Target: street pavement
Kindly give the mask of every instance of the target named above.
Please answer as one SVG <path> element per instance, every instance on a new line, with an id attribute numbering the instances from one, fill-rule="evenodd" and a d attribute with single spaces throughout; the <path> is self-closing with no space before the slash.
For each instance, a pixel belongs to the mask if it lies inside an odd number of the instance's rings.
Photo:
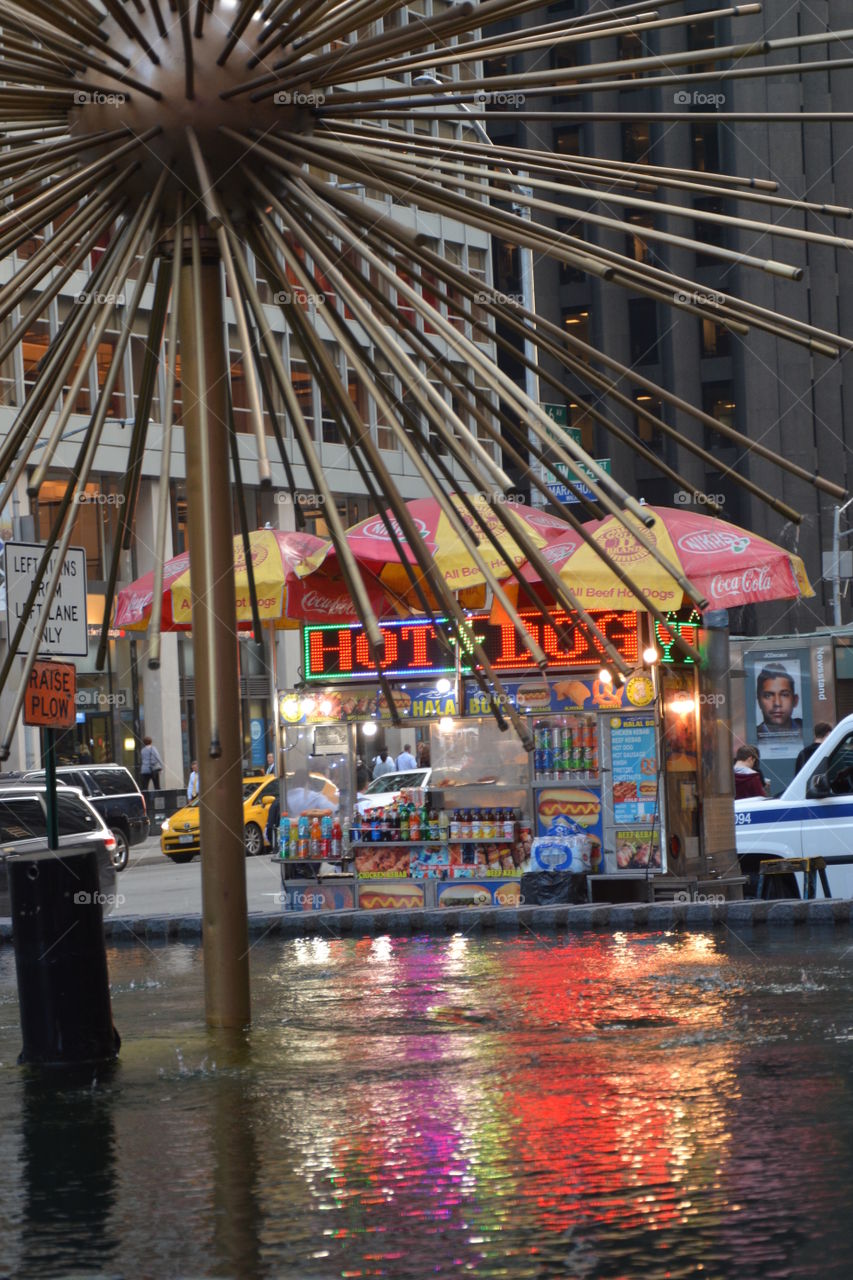
<path id="1" fill-rule="evenodd" d="M 152 837 L 131 849 L 128 868 L 117 875 L 115 892 L 119 900 L 109 914 L 118 917 L 124 916 L 201 915 L 201 858 L 197 856 L 190 864 L 175 865 L 159 851 L 159 838 Z M 246 860 L 248 911 L 269 913 L 281 908 L 277 897 L 281 891 L 280 868 L 271 862 L 269 852 Z"/>

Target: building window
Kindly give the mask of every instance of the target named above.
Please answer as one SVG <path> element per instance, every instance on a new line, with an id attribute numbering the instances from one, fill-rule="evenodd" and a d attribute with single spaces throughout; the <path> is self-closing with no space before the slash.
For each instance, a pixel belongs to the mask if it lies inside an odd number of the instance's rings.
<path id="1" fill-rule="evenodd" d="M 398 400 L 396 381 L 390 366 L 383 356 L 377 353 L 375 358 L 377 381 L 380 385 L 392 407 L 396 407 Z M 376 409 L 377 433 L 377 443 L 379 448 L 385 451 L 392 451 L 398 448 L 397 440 L 391 421 L 377 402 Z"/>
<path id="2" fill-rule="evenodd" d="M 720 382 L 704 383 L 702 389 L 702 407 L 704 412 L 729 427 L 734 427 L 735 406 L 732 381 L 718 381 Z M 713 449 L 717 451 L 721 448 L 731 448 L 735 445 L 709 427 L 704 428 L 704 447 L 709 450 Z"/>
<path id="3" fill-rule="evenodd" d="M 701 321 L 701 356 L 707 358 L 726 357 L 731 355 L 731 331 L 723 325 L 708 317 L 703 317 Z"/>
<path id="4" fill-rule="evenodd" d="M 638 439 L 649 448 L 657 452 L 663 451 L 664 434 L 660 427 L 649 421 L 645 414 L 651 414 L 658 419 L 662 419 L 662 406 L 660 398 L 647 391 L 638 391 L 634 396 L 635 402 L 642 413 L 638 412 L 635 418 L 634 428 Z"/>
<path id="5" fill-rule="evenodd" d="M 586 273 L 578 267 L 570 263 L 560 262 L 559 269 L 559 278 L 560 284 L 583 283 L 586 279 Z M 560 233 L 578 239 L 584 239 L 585 224 L 580 221 L 560 218 L 557 222 L 557 228 Z M 569 251 L 581 251 L 577 245 L 565 245 Z"/>
<path id="6" fill-rule="evenodd" d="M 698 220 L 693 225 L 693 238 L 701 244 L 712 246 L 725 246 L 725 229 L 722 224 Z M 722 200 L 715 196 L 694 198 L 693 207 L 700 212 L 723 213 Z M 695 267 L 714 265 L 718 266 L 721 260 L 714 255 L 697 250 L 695 254 Z"/>
<path id="7" fill-rule="evenodd" d="M 692 168 L 702 172 L 720 172 L 720 139 L 718 126 L 714 124 L 693 124 L 692 129 Z"/>
<path id="8" fill-rule="evenodd" d="M 563 322 L 567 332 L 571 337 L 587 344 L 590 342 L 590 317 L 589 308 L 569 308 L 563 310 Z"/>
<path id="9" fill-rule="evenodd" d="M 111 556 L 115 537 L 118 529 L 120 506 L 116 499 L 119 491 L 109 480 L 88 482 L 71 512 L 72 526 L 71 545 L 84 547 L 86 554 L 87 578 L 90 583 L 103 580 L 105 576 L 104 564 Z M 40 487 L 33 511 L 35 521 L 37 541 L 47 541 L 57 516 L 59 507 L 69 487 L 69 482 L 64 479 L 46 479 Z"/>
<path id="10" fill-rule="evenodd" d="M 628 300 L 630 353 L 632 365 L 645 365 L 657 363 L 659 359 L 657 305 L 653 299 L 640 298 Z"/>
<path id="11" fill-rule="evenodd" d="M 644 121 L 637 121 L 622 125 L 622 152 L 623 158 L 627 163 L 642 164 L 649 164 L 651 147 L 649 122 Z"/>
<path id="12" fill-rule="evenodd" d="M 581 154 L 580 131 L 580 126 L 564 126 L 553 130 L 553 146 L 557 154 L 565 156 L 577 156 Z"/>
<path id="13" fill-rule="evenodd" d="M 651 252 L 648 239 L 642 233 L 643 229 L 654 229 L 654 218 L 651 214 L 640 212 L 635 212 L 628 215 L 627 220 L 635 229 L 628 233 L 626 252 L 635 262 L 646 263 L 651 260 Z"/>

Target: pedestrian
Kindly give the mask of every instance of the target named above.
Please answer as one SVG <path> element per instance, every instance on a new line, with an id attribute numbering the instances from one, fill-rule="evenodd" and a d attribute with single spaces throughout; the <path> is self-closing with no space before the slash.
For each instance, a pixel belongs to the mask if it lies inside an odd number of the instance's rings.
<path id="1" fill-rule="evenodd" d="M 396 767 L 398 771 L 402 771 L 411 770 L 417 768 L 417 762 L 415 757 L 412 753 L 410 744 L 405 744 L 402 751 L 396 761 Z"/>
<path id="2" fill-rule="evenodd" d="M 279 833 L 281 810 L 280 799 L 276 795 L 269 809 L 265 833 L 267 841 L 274 855 L 278 852 L 279 842 Z"/>
<path id="3" fill-rule="evenodd" d="M 372 777 L 375 780 L 385 775 L 396 771 L 396 764 L 389 756 L 387 747 L 383 747 L 379 755 L 374 764 Z"/>
<path id="4" fill-rule="evenodd" d="M 421 741 L 417 747 L 417 767 L 426 768 L 430 767 L 430 745 L 425 741 Z"/>
<path id="5" fill-rule="evenodd" d="M 736 753 L 734 765 L 735 799 L 754 798 L 765 798 L 764 782 L 758 768 L 758 751 L 756 747 L 749 745 L 739 747 Z"/>
<path id="6" fill-rule="evenodd" d="M 356 783 L 358 791 L 362 791 L 368 784 L 370 780 L 370 775 L 367 767 L 362 757 L 358 755 L 356 763 Z"/>
<path id="7" fill-rule="evenodd" d="M 160 790 L 160 773 L 164 766 L 162 759 L 150 736 L 144 736 L 140 759 L 140 785 L 143 792 L 148 790 L 149 784 L 153 781 L 154 790 Z"/>
<path id="8" fill-rule="evenodd" d="M 198 797 L 200 780 L 197 760 L 191 761 L 191 769 L 188 782 L 187 791 L 187 800 L 190 804 Z"/>
<path id="9" fill-rule="evenodd" d="M 810 744 L 804 747 L 799 753 L 796 759 L 794 773 L 797 774 L 811 757 L 822 743 L 831 731 L 833 726 L 826 722 L 817 722 L 814 726 L 814 741 Z"/>
<path id="10" fill-rule="evenodd" d="M 267 775 L 275 776 L 277 772 L 275 760 L 275 756 L 273 752 L 268 752 L 266 760 L 266 767 L 265 771 Z"/>

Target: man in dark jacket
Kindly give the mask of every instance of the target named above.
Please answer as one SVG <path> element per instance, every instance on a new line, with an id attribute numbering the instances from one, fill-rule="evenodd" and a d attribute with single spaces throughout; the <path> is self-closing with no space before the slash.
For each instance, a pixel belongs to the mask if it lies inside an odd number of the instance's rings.
<path id="1" fill-rule="evenodd" d="M 830 732 L 833 726 L 826 722 L 817 722 L 814 727 L 814 741 L 802 749 L 797 756 L 795 764 L 795 774 L 799 772 L 804 765 L 811 757 Z"/>

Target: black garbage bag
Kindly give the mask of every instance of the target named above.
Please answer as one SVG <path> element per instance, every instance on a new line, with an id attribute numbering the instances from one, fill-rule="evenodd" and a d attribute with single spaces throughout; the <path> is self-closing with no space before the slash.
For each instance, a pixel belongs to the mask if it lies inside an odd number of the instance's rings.
<path id="1" fill-rule="evenodd" d="M 575 904 L 588 902 L 588 898 L 585 873 L 574 873 L 566 871 L 543 871 L 524 874 L 521 879 L 521 895 L 524 905 Z"/>

